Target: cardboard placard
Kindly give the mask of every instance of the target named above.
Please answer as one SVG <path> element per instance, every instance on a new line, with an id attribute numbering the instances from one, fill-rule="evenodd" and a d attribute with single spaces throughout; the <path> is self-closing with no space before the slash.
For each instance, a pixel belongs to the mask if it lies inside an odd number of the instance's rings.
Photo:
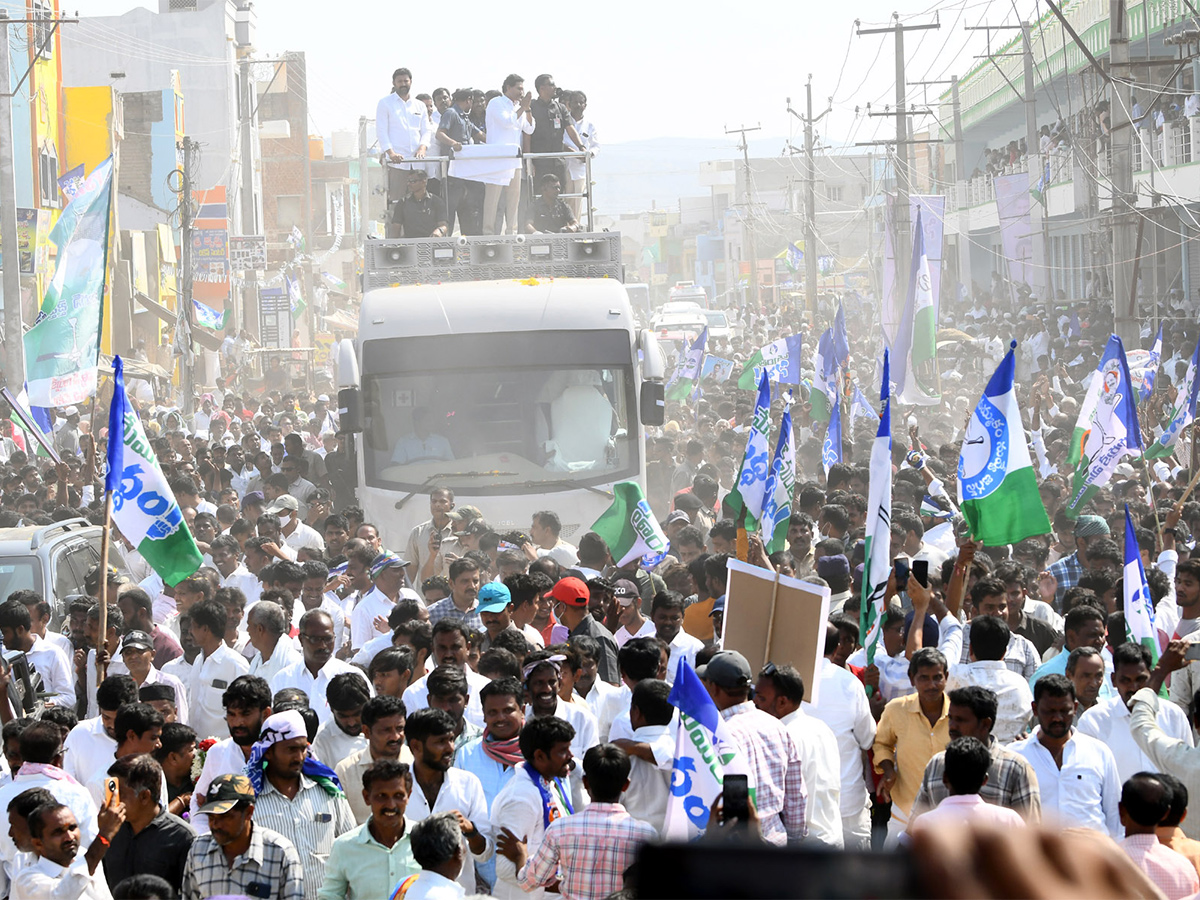
<path id="1" fill-rule="evenodd" d="M 831 593 L 828 588 L 775 573 L 731 558 L 728 563 L 728 575 L 722 645 L 723 649 L 738 651 L 745 656 L 753 673 L 758 673 L 768 661 L 795 667 L 804 680 L 806 700 L 817 703 Z"/>

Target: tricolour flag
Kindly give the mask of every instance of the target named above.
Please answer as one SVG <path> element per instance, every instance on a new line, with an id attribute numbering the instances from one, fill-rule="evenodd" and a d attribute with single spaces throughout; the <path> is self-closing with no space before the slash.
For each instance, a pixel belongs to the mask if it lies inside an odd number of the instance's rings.
<path id="1" fill-rule="evenodd" d="M 62 213 L 49 237 L 58 249 L 55 268 L 33 326 L 23 337 L 26 368 L 25 378 L 30 404 L 46 407 L 80 404 L 95 394 L 104 296 L 107 279 L 113 166 L 111 158 L 97 166 Z M 21 383 L 19 373 L 8 373 L 9 382 Z"/>
<path id="2" fill-rule="evenodd" d="M 785 409 L 781 421 L 780 430 L 764 500 L 762 531 L 766 540 L 767 554 L 786 549 L 786 540 L 791 514 L 791 505 L 796 481 L 794 441 L 792 431 L 790 406 Z"/>
<path id="3" fill-rule="evenodd" d="M 860 614 L 860 630 L 869 665 L 873 664 L 877 647 L 882 638 L 882 620 L 885 609 L 885 593 L 892 566 L 890 549 L 891 541 L 892 463 L 892 447 L 890 419 L 889 353 L 885 348 L 882 367 L 880 424 L 871 450 L 866 523 L 864 568 Z"/>
<path id="4" fill-rule="evenodd" d="M 832 465 L 842 460 L 841 404 L 835 392 L 831 402 L 830 416 L 822 448 L 822 467 L 827 477 Z"/>
<path id="5" fill-rule="evenodd" d="M 752 776 L 726 725 L 703 683 L 685 659 L 680 659 L 669 699 L 679 712 L 675 754 L 672 764 L 670 791 L 663 832 L 664 839 L 689 841 L 702 836 L 707 826 L 711 808 L 722 790 L 724 777 L 728 774 L 747 774 Z M 750 783 L 752 796 L 757 784 Z"/>
<path id="6" fill-rule="evenodd" d="M 908 294 L 895 342 L 892 348 L 896 367 L 896 396 L 901 403 L 912 405 L 938 405 L 941 401 L 937 386 L 936 329 L 936 311 L 933 303 L 932 284 L 922 221 L 922 210 L 918 207 L 914 229 L 912 263 Z"/>
<path id="7" fill-rule="evenodd" d="M 793 335 L 777 340 L 761 347 L 747 360 L 738 381 L 738 388 L 752 391 L 760 382 L 762 373 L 766 371 L 770 381 L 780 384 L 799 384 L 802 346 L 802 339 L 800 335 Z"/>
<path id="8" fill-rule="evenodd" d="M 193 308 L 196 321 L 200 326 L 213 330 L 223 330 L 227 325 L 230 312 L 228 306 L 223 312 L 219 312 L 211 307 L 193 299 Z"/>
<path id="9" fill-rule="evenodd" d="M 769 430 L 770 424 L 770 387 L 766 371 L 761 376 L 756 403 L 737 483 L 724 501 L 731 518 L 750 531 L 756 531 L 761 518 L 770 462 Z"/>
<path id="10" fill-rule="evenodd" d="M 622 566 L 635 559 L 660 559 L 667 552 L 668 542 L 639 485 L 634 481 L 616 483 L 613 488 L 614 498 L 610 506 L 593 525 L 591 530 L 598 534 L 606 543 L 617 566 Z"/>
<path id="11" fill-rule="evenodd" d="M 1036 474 L 1031 462 L 1014 386 L 1016 341 L 1015 340 L 988 383 L 967 427 L 958 462 L 958 500 L 973 538 L 988 546 L 1014 544 L 1028 537 L 1050 533 L 1051 526 L 1039 494 Z"/>
<path id="12" fill-rule="evenodd" d="M 665 400 L 684 400 L 691 394 L 699 382 L 705 356 L 708 329 L 707 325 L 693 341 L 672 376 L 671 384 L 666 392 Z"/>
<path id="13" fill-rule="evenodd" d="M 1179 386 L 1163 427 L 1163 432 L 1146 452 L 1145 456 L 1151 459 L 1169 456 L 1173 452 L 1181 434 L 1195 420 L 1198 393 L 1200 393 L 1200 378 L 1197 373 L 1200 368 L 1200 341 L 1198 341 L 1182 382 Z"/>
<path id="14" fill-rule="evenodd" d="M 1123 609 L 1128 640 L 1149 649 L 1153 664 L 1157 663 L 1159 655 L 1158 633 L 1156 628 L 1153 605 L 1129 508 L 1126 503 L 1125 510 L 1126 527 L 1125 532 L 1123 585 Z"/>
<path id="15" fill-rule="evenodd" d="M 1122 342 L 1115 333 L 1110 338 L 1098 368 L 1094 373 L 1077 422 L 1069 462 L 1077 460 L 1071 494 L 1065 510 L 1071 519 L 1077 518 L 1086 504 L 1097 491 L 1109 481 L 1116 467 L 1126 455 L 1139 455 L 1142 449 L 1141 434 L 1138 423 L 1135 396 L 1136 388 L 1131 379 Z"/>
<path id="16" fill-rule="evenodd" d="M 198 571 L 203 558 L 158 464 L 139 417 L 131 408 L 124 385 L 123 364 L 120 357 L 114 357 L 114 392 L 110 408 L 105 489 L 112 492 L 114 523 L 165 583 L 173 586 Z"/>

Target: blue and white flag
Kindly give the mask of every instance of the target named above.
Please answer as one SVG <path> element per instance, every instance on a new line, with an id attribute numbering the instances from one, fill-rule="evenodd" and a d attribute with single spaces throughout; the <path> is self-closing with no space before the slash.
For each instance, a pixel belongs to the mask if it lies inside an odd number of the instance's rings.
<path id="1" fill-rule="evenodd" d="M 304 297 L 302 287 L 298 279 L 285 275 L 285 282 L 291 310 L 294 317 L 298 317 L 307 308 L 307 303 Z"/>
<path id="2" fill-rule="evenodd" d="M 769 379 L 775 383 L 796 385 L 800 383 L 800 372 L 802 348 L 802 336 L 792 335 L 777 340 L 761 347 L 748 359 L 744 366 L 737 386 L 744 390 L 750 390 L 756 387 L 763 372 L 767 373 Z"/>
<path id="3" fill-rule="evenodd" d="M 886 605 L 885 598 L 887 583 L 892 569 L 890 512 L 892 503 L 892 450 L 890 404 L 889 351 L 885 348 L 882 363 L 880 423 L 871 449 L 865 539 L 865 553 L 860 612 L 860 632 L 867 657 L 868 665 L 873 665 L 878 646 L 882 644 L 882 623 Z"/>
<path id="4" fill-rule="evenodd" d="M 685 659 L 680 658 L 669 700 L 679 711 L 675 756 L 672 763 L 670 791 L 663 832 L 664 839 L 690 841 L 703 835 L 708 822 L 711 807 L 722 791 L 724 777 L 728 774 L 746 774 L 753 778 L 714 702 L 700 679 Z M 757 784 L 751 783 L 750 787 L 752 797 Z"/>
<path id="5" fill-rule="evenodd" d="M 791 506 L 796 481 L 794 441 L 792 431 L 790 404 L 785 410 L 781 419 L 780 430 L 767 487 L 764 494 L 764 506 L 762 518 L 762 530 L 767 552 L 773 553 L 786 548 L 786 539 L 791 517 Z"/>
<path id="6" fill-rule="evenodd" d="M 1160 649 L 1151 596 L 1129 508 L 1126 503 L 1125 508 L 1126 529 L 1125 535 L 1123 585 L 1123 609 L 1128 640 L 1149 650 L 1153 664 L 1157 663 Z"/>
<path id="7" fill-rule="evenodd" d="M 229 312 L 228 307 L 224 312 L 220 312 L 198 301 L 193 299 L 193 309 L 197 324 L 211 330 L 223 330 L 228 322 Z"/>
<path id="8" fill-rule="evenodd" d="M 708 331 L 707 325 L 690 345 L 687 352 L 676 368 L 672 376 L 672 383 L 665 395 L 666 400 L 681 400 L 692 394 L 699 384 L 705 356 Z"/>
<path id="9" fill-rule="evenodd" d="M 1131 377 L 1138 388 L 1138 402 L 1143 402 L 1153 393 L 1162 353 L 1163 339 L 1162 325 L 1160 325 L 1155 341 L 1143 360 L 1139 360 L 1136 364 L 1132 359 L 1129 360 Z"/>
<path id="10" fill-rule="evenodd" d="M 1198 341 L 1188 366 L 1183 380 L 1177 389 L 1175 398 L 1167 413 L 1162 433 L 1146 452 L 1146 458 L 1155 459 L 1171 455 L 1179 438 L 1183 432 L 1195 419 L 1198 395 L 1200 391 L 1200 341 Z"/>
<path id="11" fill-rule="evenodd" d="M 834 359 L 839 367 L 845 368 L 849 360 L 849 346 L 844 307 L 840 301 L 832 330 L 832 347 Z"/>
<path id="12" fill-rule="evenodd" d="M 849 416 L 851 429 L 859 416 L 865 417 L 877 425 L 880 418 L 879 413 L 875 410 L 862 392 L 860 387 L 855 382 L 851 395 Z"/>
<path id="13" fill-rule="evenodd" d="M 756 403 L 737 483 L 724 500 L 724 505 L 736 523 L 743 519 L 747 530 L 754 531 L 761 519 L 770 463 L 769 429 L 770 425 L 770 385 L 767 374 L 763 372 L 760 381 Z"/>
<path id="14" fill-rule="evenodd" d="M 804 253 L 795 242 L 789 242 L 786 251 L 786 263 L 789 269 L 796 272 L 803 265 L 804 257 Z"/>
<path id="15" fill-rule="evenodd" d="M 85 180 L 85 166 L 81 163 L 57 179 L 57 184 L 68 203 L 76 198 Z"/>
<path id="16" fill-rule="evenodd" d="M 830 408 L 830 417 L 825 436 L 822 449 L 822 466 L 827 478 L 832 465 L 842 461 L 841 404 L 835 393 Z"/>
<path id="17" fill-rule="evenodd" d="M 814 359 L 814 371 L 810 398 L 812 418 L 817 421 L 828 421 L 830 417 L 832 401 L 837 394 L 837 371 L 838 365 L 835 357 L 833 329 L 828 327 L 819 338 Z"/>

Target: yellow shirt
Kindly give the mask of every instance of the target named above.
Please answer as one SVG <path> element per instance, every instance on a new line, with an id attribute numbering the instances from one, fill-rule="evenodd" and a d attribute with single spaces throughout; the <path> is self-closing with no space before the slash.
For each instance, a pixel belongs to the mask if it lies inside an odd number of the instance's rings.
<path id="1" fill-rule="evenodd" d="M 716 600 L 712 597 L 692 603 L 685 611 L 682 627 L 685 632 L 701 641 L 712 641 L 714 637 L 714 622 L 710 615 Z"/>
<path id="2" fill-rule="evenodd" d="M 920 707 L 919 694 L 913 694 L 888 701 L 879 721 L 873 750 L 875 772 L 882 773 L 881 762 L 891 760 L 896 764 L 897 778 L 892 790 L 892 816 L 906 822 L 921 785 L 926 765 L 934 755 L 945 749 L 949 742 L 948 723 L 949 698 L 943 695 L 943 707 L 941 715 L 932 727 Z"/>

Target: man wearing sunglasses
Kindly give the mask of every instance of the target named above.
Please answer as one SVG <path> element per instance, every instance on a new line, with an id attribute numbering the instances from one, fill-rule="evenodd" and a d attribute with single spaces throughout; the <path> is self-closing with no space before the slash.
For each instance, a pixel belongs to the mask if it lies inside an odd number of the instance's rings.
<path id="1" fill-rule="evenodd" d="M 304 613 L 299 624 L 299 636 L 303 659 L 281 669 L 271 680 L 272 694 L 287 688 L 297 688 L 304 691 L 309 698 L 311 707 L 317 714 L 322 725 L 334 718 L 326 696 L 329 683 L 335 676 L 347 672 L 356 673 L 367 685 L 369 696 L 375 696 L 370 684 L 360 669 L 335 657 L 335 632 L 333 620 L 326 610 L 318 608 Z"/>

